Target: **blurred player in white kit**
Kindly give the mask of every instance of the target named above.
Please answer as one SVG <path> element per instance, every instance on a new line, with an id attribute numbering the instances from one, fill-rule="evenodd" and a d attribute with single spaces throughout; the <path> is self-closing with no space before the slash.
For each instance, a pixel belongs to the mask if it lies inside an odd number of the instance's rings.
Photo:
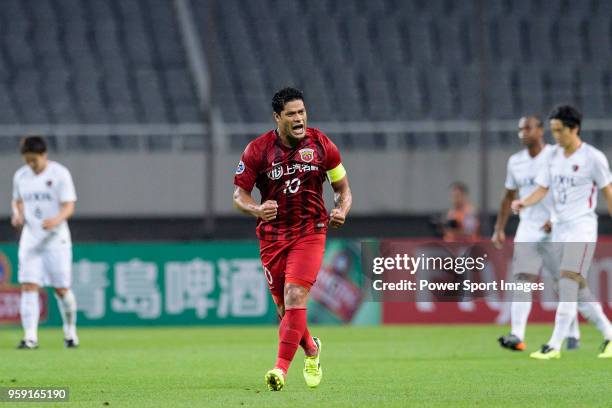
<path id="1" fill-rule="evenodd" d="M 532 353 L 530 357 L 543 360 L 560 358 L 560 346 L 577 314 L 577 301 L 582 302 L 581 312 L 595 324 L 604 337 L 599 358 L 612 358 L 612 327 L 601 306 L 594 298 L 585 282 L 593 256 L 597 238 L 598 226 L 595 208 L 597 201 L 597 190 L 601 190 L 608 206 L 608 212 L 612 215 L 612 179 L 607 158 L 602 152 L 582 141 L 580 135 L 582 114 L 572 106 L 562 105 L 554 108 L 549 117 L 551 131 L 558 144 L 551 153 L 546 168 L 538 174 L 535 181 L 538 186 L 528 197 L 512 202 L 512 209 L 517 212 L 536 204 L 544 198 L 550 189 L 556 220 L 553 230 L 553 242 L 558 243 L 560 264 L 559 297 L 555 320 L 555 327 L 551 338 L 539 351 Z"/>
<path id="2" fill-rule="evenodd" d="M 539 172 L 547 165 L 553 146 L 546 144 L 544 140 L 544 128 L 541 118 L 531 115 L 520 118 L 518 136 L 525 148 L 511 156 L 508 161 L 504 193 L 491 242 L 500 248 L 505 240 L 505 229 L 511 210 L 511 203 L 517 197 L 526 199 L 537 187 L 535 180 Z M 552 275 L 554 280 L 558 280 L 558 265 L 551 241 L 552 202 L 549 194 L 539 203 L 520 212 L 520 221 L 514 239 L 514 255 L 512 272 L 516 282 L 536 282 L 543 266 Z M 510 308 L 511 322 L 511 332 L 507 335 L 498 338 L 500 345 L 510 350 L 521 351 L 526 349 L 525 338 L 526 327 L 532 304 L 532 292 L 515 291 Z M 571 327 L 567 339 L 567 346 L 569 350 L 578 348 L 580 335 L 576 318 Z"/>
<path id="3" fill-rule="evenodd" d="M 76 300 L 71 288 L 72 250 L 71 235 L 66 220 L 72 216 L 77 198 L 71 175 L 67 168 L 56 162 L 48 160 L 46 141 L 40 136 L 30 136 L 23 139 L 21 146 L 21 154 L 26 164 L 17 170 L 13 180 L 12 215 L 11 222 L 14 227 L 22 228 L 18 254 L 19 261 L 18 280 L 22 287 L 20 313 L 25 336 L 18 346 L 19 349 L 34 349 L 38 347 L 38 321 L 40 312 L 39 297 L 39 288 L 45 286 L 53 287 L 63 321 L 64 343 L 67 348 L 77 348 L 79 343 L 76 331 Z"/>

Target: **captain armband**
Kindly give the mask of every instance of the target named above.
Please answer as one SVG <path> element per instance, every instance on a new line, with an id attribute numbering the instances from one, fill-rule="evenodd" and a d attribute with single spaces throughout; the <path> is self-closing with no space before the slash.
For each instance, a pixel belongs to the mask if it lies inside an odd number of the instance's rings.
<path id="1" fill-rule="evenodd" d="M 346 171 L 341 162 L 340 164 L 333 169 L 327 171 L 327 177 L 331 184 L 332 183 L 342 180 L 346 175 Z"/>

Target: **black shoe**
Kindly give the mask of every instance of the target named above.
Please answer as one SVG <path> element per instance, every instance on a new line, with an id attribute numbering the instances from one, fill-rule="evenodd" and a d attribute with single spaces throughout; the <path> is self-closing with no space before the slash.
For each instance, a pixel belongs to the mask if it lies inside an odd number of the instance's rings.
<path id="1" fill-rule="evenodd" d="M 609 340 L 605 340 L 601 346 L 600 349 L 601 353 L 599 355 L 598 353 L 598 358 L 612 358 L 612 342 Z"/>
<path id="2" fill-rule="evenodd" d="M 21 340 L 17 347 L 17 349 L 37 349 L 38 347 L 38 343 L 34 341 L 30 340 Z"/>
<path id="3" fill-rule="evenodd" d="M 578 350 L 580 347 L 580 339 L 573 337 L 567 337 L 566 345 L 566 349 L 569 351 L 570 350 Z"/>
<path id="4" fill-rule="evenodd" d="M 64 339 L 64 344 L 65 348 L 78 348 L 79 344 L 73 339 Z"/>
<path id="5" fill-rule="evenodd" d="M 515 351 L 522 351 L 526 349 L 526 344 L 519 338 L 515 335 L 509 334 L 498 338 L 498 341 L 502 347 Z"/>

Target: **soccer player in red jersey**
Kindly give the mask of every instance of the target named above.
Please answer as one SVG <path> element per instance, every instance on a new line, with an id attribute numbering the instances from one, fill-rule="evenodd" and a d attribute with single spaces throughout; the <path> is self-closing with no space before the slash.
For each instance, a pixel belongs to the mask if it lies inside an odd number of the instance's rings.
<path id="1" fill-rule="evenodd" d="M 319 360 L 321 345 L 320 339 L 311 336 L 308 329 L 306 308 L 310 289 L 315 282 L 322 262 L 328 224 L 336 228 L 343 225 L 352 203 L 352 197 L 347 176 L 338 149 L 327 136 L 317 129 L 307 127 L 307 115 L 302 91 L 292 88 L 285 88 L 278 91 L 272 99 L 273 115 L 277 128 L 258 137 L 248 144 L 235 171 L 233 202 L 238 211 L 257 217 L 257 235 L 260 241 L 260 255 L 265 275 L 280 318 L 278 356 L 274 368 L 266 373 L 265 380 L 270 390 L 277 391 L 283 388 L 289 366 L 298 347 L 302 347 L 305 353 L 304 379 L 309 387 L 317 387 L 321 380 L 322 372 Z M 334 191 L 334 207 L 328 216 L 323 197 L 323 183 L 328 179 Z M 250 193 L 255 185 L 260 190 L 262 203 L 257 205 Z"/>

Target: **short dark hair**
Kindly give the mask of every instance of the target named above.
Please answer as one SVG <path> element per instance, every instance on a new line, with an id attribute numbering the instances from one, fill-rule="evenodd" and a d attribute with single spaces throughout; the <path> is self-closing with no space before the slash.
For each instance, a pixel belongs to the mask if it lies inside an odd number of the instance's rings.
<path id="1" fill-rule="evenodd" d="M 563 124 L 563 125 L 572 129 L 576 128 L 581 126 L 582 115 L 575 107 L 568 105 L 558 105 L 554 107 L 549 116 L 549 120 L 555 119 L 560 120 Z"/>
<path id="2" fill-rule="evenodd" d="M 44 138 L 40 136 L 27 136 L 22 139 L 20 146 L 20 151 L 22 155 L 28 153 L 43 154 L 47 152 L 47 144 Z"/>
<path id="3" fill-rule="evenodd" d="M 455 181 L 451 183 L 450 188 L 452 189 L 456 189 L 460 191 L 465 194 L 467 194 L 469 193 L 469 189 L 467 185 L 464 183 L 460 181 Z"/>
<path id="4" fill-rule="evenodd" d="M 304 97 L 303 92 L 298 89 L 291 87 L 285 87 L 275 93 L 272 99 L 272 107 L 274 112 L 279 113 L 284 109 L 285 104 L 294 100 L 300 100 L 304 101 Z"/>

